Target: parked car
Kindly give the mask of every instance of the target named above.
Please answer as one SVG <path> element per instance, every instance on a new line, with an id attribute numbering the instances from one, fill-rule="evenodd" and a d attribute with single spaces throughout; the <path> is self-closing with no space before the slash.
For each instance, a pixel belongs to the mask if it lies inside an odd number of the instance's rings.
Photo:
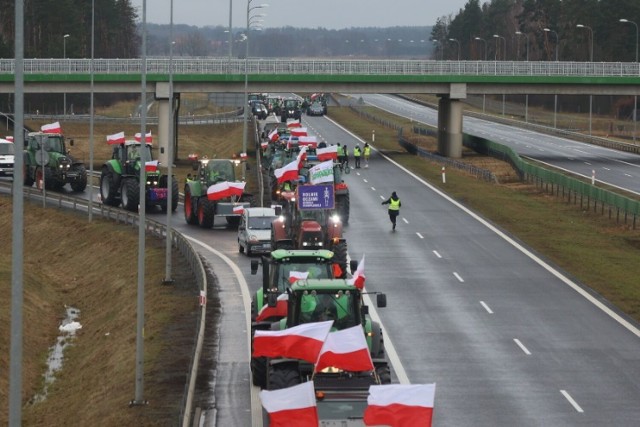
<path id="1" fill-rule="evenodd" d="M 271 226 L 272 222 L 276 217 L 276 212 L 274 208 L 251 207 L 253 208 L 247 208 L 243 211 L 238 229 L 238 247 L 240 253 L 245 253 L 249 256 L 255 253 L 269 253 L 271 250 Z"/>
<path id="2" fill-rule="evenodd" d="M 319 102 L 313 102 L 307 107 L 306 114 L 309 116 L 323 116 L 325 112 L 324 109 L 323 105 Z"/>
<path id="3" fill-rule="evenodd" d="M 268 115 L 268 111 L 266 107 L 263 103 L 259 102 L 253 102 L 252 105 L 252 114 L 258 118 L 258 119 L 262 120 L 266 119 Z"/>
<path id="4" fill-rule="evenodd" d="M 4 139 L 0 139 L 0 176 L 13 176 L 14 168 L 14 144 L 10 141 Z"/>

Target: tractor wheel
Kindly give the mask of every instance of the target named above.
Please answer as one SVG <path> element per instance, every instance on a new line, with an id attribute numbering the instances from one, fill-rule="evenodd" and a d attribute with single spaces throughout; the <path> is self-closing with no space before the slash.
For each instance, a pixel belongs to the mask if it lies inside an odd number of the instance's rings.
<path id="1" fill-rule="evenodd" d="M 336 197 L 336 210 L 342 221 L 346 226 L 349 222 L 350 206 L 350 198 L 348 192 L 347 194 L 341 195 Z"/>
<path id="2" fill-rule="evenodd" d="M 73 191 L 76 192 L 83 192 L 87 185 L 87 173 L 84 165 L 75 165 L 72 170 L 77 171 L 80 177 L 75 181 L 70 184 Z"/>
<path id="3" fill-rule="evenodd" d="M 239 241 L 238 242 L 238 247 L 239 253 L 244 253 L 244 251 L 245 251 L 243 246 L 241 245 Z"/>
<path id="4" fill-rule="evenodd" d="M 214 213 L 215 205 L 209 201 L 206 197 L 202 197 L 198 202 L 197 217 L 198 221 L 198 225 L 203 228 L 212 228 L 214 221 Z"/>
<path id="5" fill-rule="evenodd" d="M 389 366 L 385 363 L 386 364 L 380 365 L 375 367 L 376 373 L 380 381 L 380 384 L 390 384 L 391 382 L 391 375 Z"/>
<path id="6" fill-rule="evenodd" d="M 179 186 L 178 181 L 174 176 L 172 179 L 172 189 L 171 187 L 172 200 L 171 209 L 174 213 L 177 209 L 179 201 Z"/>
<path id="7" fill-rule="evenodd" d="M 373 358 L 382 359 L 385 357 L 385 352 L 384 341 L 381 328 L 379 322 L 371 322 L 371 328 L 372 336 L 376 338 L 372 340 L 372 344 L 370 350 Z"/>
<path id="8" fill-rule="evenodd" d="M 139 183 L 136 179 L 128 178 L 123 181 L 121 188 L 121 197 L 122 207 L 126 210 L 133 212 L 135 212 L 138 210 L 139 200 Z"/>
<path id="9" fill-rule="evenodd" d="M 342 270 L 343 274 L 342 278 L 346 278 L 347 268 L 347 242 L 340 242 L 333 247 L 332 250 L 334 253 L 334 262 L 338 264 Z"/>
<path id="10" fill-rule="evenodd" d="M 254 293 L 254 294 L 251 301 L 251 321 L 253 322 L 257 318 L 259 311 L 257 307 L 257 293 Z"/>
<path id="11" fill-rule="evenodd" d="M 250 367 L 251 367 L 252 381 L 253 385 L 258 386 L 263 389 L 266 388 L 266 381 L 267 361 L 267 357 L 259 357 L 255 358 L 251 358 Z"/>
<path id="12" fill-rule="evenodd" d="M 187 224 L 194 225 L 198 223 L 198 219 L 196 213 L 196 209 L 194 209 L 194 200 L 191 195 L 190 191 L 190 187 L 186 184 L 184 191 L 184 214 Z"/>
<path id="13" fill-rule="evenodd" d="M 271 370 L 268 381 L 268 389 L 271 390 L 284 389 L 301 383 L 300 375 L 295 365 L 293 365 L 286 363 L 279 365 L 274 365 Z"/>
<path id="14" fill-rule="evenodd" d="M 117 193 L 117 189 L 114 182 L 114 176 L 107 168 L 103 168 L 100 179 L 100 194 L 103 204 L 111 206 L 118 206 Z"/>

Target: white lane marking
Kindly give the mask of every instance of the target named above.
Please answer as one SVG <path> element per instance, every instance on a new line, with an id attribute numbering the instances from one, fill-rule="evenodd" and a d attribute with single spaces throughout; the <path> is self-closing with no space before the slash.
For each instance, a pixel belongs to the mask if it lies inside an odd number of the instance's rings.
<path id="1" fill-rule="evenodd" d="M 464 283 L 464 281 L 460 275 L 456 272 L 453 272 L 453 275 L 462 283 Z"/>
<path id="2" fill-rule="evenodd" d="M 368 180 L 367 179 L 363 179 L 363 182 L 368 183 Z"/>
<path id="3" fill-rule="evenodd" d="M 385 200 L 385 197 L 381 195 L 380 194 L 380 198 L 383 200 Z"/>
<path id="4" fill-rule="evenodd" d="M 416 232 L 417 236 L 421 239 L 424 239 L 424 236 L 422 235 L 420 234 L 422 233 Z"/>
<path id="5" fill-rule="evenodd" d="M 604 167 L 602 169 L 609 171 L 612 169 L 605 167 Z"/>
<path id="6" fill-rule="evenodd" d="M 561 394 L 565 397 L 578 413 L 583 413 L 584 411 L 577 402 L 573 399 L 569 393 L 564 390 L 560 390 Z"/>
<path id="7" fill-rule="evenodd" d="M 526 355 L 531 355 L 531 352 L 523 345 L 519 339 L 515 338 L 514 337 L 514 341 Z"/>
<path id="8" fill-rule="evenodd" d="M 575 158 L 569 157 L 567 157 L 567 160 L 573 161 L 574 159 Z"/>
<path id="9" fill-rule="evenodd" d="M 376 191 L 375 187 L 371 187 L 372 190 L 375 191 Z"/>
<path id="10" fill-rule="evenodd" d="M 407 224 L 409 224 L 408 220 L 405 219 L 407 218 L 402 218 L 403 221 Z"/>
<path id="11" fill-rule="evenodd" d="M 491 309 L 484 301 L 480 301 L 480 303 L 485 309 L 489 314 L 493 314 L 494 313 Z"/>
<path id="12" fill-rule="evenodd" d="M 628 177 L 632 177 L 632 175 L 625 173 L 623 174 Z"/>
<path id="13" fill-rule="evenodd" d="M 592 164 L 588 162 L 585 161 L 584 164 L 587 165 L 591 166 Z"/>
<path id="14" fill-rule="evenodd" d="M 433 252 L 438 258 L 442 258 L 442 256 L 435 250 L 433 250 Z"/>
<path id="15" fill-rule="evenodd" d="M 360 173 L 358 172 L 356 172 L 356 175 L 360 176 Z"/>

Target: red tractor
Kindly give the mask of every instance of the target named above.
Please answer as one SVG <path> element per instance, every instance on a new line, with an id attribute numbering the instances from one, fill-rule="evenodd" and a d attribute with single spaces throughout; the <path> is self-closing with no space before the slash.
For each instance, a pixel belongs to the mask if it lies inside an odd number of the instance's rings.
<path id="1" fill-rule="evenodd" d="M 347 269 L 347 243 L 343 235 L 343 229 L 342 222 L 334 209 L 301 209 L 299 200 L 294 203 L 288 203 L 284 208 L 281 216 L 272 222 L 271 242 L 272 250 L 281 249 L 327 249 L 334 252 L 334 262 L 338 264 L 346 276 Z"/>

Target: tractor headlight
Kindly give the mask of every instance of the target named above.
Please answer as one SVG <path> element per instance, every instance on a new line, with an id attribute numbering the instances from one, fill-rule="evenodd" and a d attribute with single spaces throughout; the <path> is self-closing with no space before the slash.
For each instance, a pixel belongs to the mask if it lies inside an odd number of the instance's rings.
<path id="1" fill-rule="evenodd" d="M 340 218 L 339 215 L 335 214 L 331 216 L 331 220 L 334 224 L 338 224 L 336 223 L 340 222 Z"/>

